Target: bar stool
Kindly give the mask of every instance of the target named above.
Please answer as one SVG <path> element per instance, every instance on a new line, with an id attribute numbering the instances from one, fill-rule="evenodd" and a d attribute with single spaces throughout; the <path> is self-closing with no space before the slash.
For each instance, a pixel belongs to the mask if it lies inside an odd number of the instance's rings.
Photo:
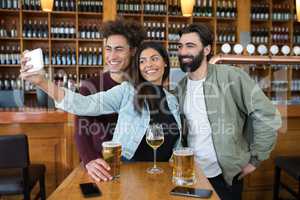
<path id="1" fill-rule="evenodd" d="M 285 189 L 291 194 L 298 200 L 300 200 L 300 156 L 280 156 L 276 158 L 275 159 L 275 175 L 273 191 L 273 200 L 279 200 L 279 192 L 280 186 Z M 298 181 L 298 193 L 292 189 L 292 188 L 280 181 L 280 178 L 281 170 L 284 170 L 288 175 L 292 177 Z"/>

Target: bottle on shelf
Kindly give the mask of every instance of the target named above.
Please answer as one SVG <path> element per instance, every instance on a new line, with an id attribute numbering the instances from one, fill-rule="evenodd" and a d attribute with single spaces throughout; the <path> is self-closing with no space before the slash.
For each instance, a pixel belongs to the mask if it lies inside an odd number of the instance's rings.
<path id="1" fill-rule="evenodd" d="M 213 12 L 212 4 L 212 0 L 196 0 L 195 3 L 194 9 L 193 16 L 202 17 L 212 17 L 212 10 Z"/>
<path id="2" fill-rule="evenodd" d="M 300 91 L 300 79 L 295 79 L 291 81 L 291 89 L 290 87 L 291 91 L 296 92 L 296 91 Z"/>
<path id="3" fill-rule="evenodd" d="M 102 48 L 100 47 L 99 46 L 97 50 L 97 47 L 79 47 L 79 55 L 78 64 L 84 66 L 97 66 L 102 65 Z"/>
<path id="4" fill-rule="evenodd" d="M 294 44 L 299 45 L 300 43 L 300 27 L 297 27 L 297 25 L 294 29 L 293 42 Z"/>
<path id="5" fill-rule="evenodd" d="M 16 78 L 19 77 L 15 74 L 0 74 L 0 90 L 18 90 L 22 89 L 22 86 L 20 78 Z"/>
<path id="6" fill-rule="evenodd" d="M 252 27 L 251 34 L 251 42 L 254 44 L 268 44 L 269 40 L 269 35 L 268 28 L 264 27 Z"/>
<path id="7" fill-rule="evenodd" d="M 19 1 L 17 0 L 1 0 L 0 3 L 0 9 L 18 9 L 20 8 Z"/>
<path id="8" fill-rule="evenodd" d="M 23 9 L 26 10 L 41 10 L 41 4 L 40 0 L 24 0 L 23 3 Z"/>
<path id="9" fill-rule="evenodd" d="M 41 50 L 43 51 L 43 59 L 44 65 L 49 65 L 50 64 L 49 59 L 49 51 L 50 50 L 46 49 Z"/>
<path id="10" fill-rule="evenodd" d="M 0 37 L 9 37 L 13 38 L 17 37 L 17 33 L 16 22 L 15 20 L 12 20 L 12 23 L 9 31 L 5 26 L 5 20 L 3 19 L 1 19 L 0 28 Z"/>
<path id="11" fill-rule="evenodd" d="M 292 18 L 290 10 L 290 6 L 289 3 L 282 3 L 280 4 L 273 4 L 272 20 L 275 21 L 288 21 Z"/>
<path id="12" fill-rule="evenodd" d="M 20 64 L 20 49 L 19 45 L 6 45 L 8 46 L 1 45 L 0 48 L 0 64 L 3 65 L 15 65 Z"/>
<path id="13" fill-rule="evenodd" d="M 89 24 L 87 25 L 83 25 L 85 26 L 80 25 L 79 28 L 79 37 L 82 39 L 99 39 L 103 37 L 102 34 L 96 24 Z"/>
<path id="14" fill-rule="evenodd" d="M 217 36 L 217 41 L 221 43 L 225 43 L 227 42 L 232 43 L 236 42 L 236 31 L 234 27 L 220 27 L 217 32 L 218 38 Z"/>
<path id="15" fill-rule="evenodd" d="M 12 25 L 10 33 L 10 37 L 15 38 L 18 36 L 17 31 L 16 21 L 14 20 L 12 20 Z"/>
<path id="16" fill-rule="evenodd" d="M 175 50 L 169 50 L 169 56 L 170 62 L 170 66 L 176 68 L 174 67 L 179 67 L 179 62 L 177 54 L 177 51 Z"/>
<path id="17" fill-rule="evenodd" d="M 48 36 L 48 29 L 47 20 L 44 21 L 44 23 L 41 19 L 39 22 L 36 20 L 33 21 L 33 25 L 31 19 L 29 19 L 28 22 L 25 20 L 24 19 L 23 30 L 23 37 L 26 38 L 47 38 Z"/>
<path id="18" fill-rule="evenodd" d="M 180 0 L 169 0 L 169 15 L 175 15 L 173 16 L 181 15 L 181 13 Z"/>
<path id="19" fill-rule="evenodd" d="M 289 42 L 289 29 L 288 27 L 280 26 L 273 26 L 271 30 L 271 38 L 272 42 L 276 44 L 276 43 L 281 44 L 288 44 Z"/>
<path id="20" fill-rule="evenodd" d="M 165 23 L 163 22 L 144 22 L 144 26 L 146 29 L 147 35 L 147 39 L 152 40 L 165 40 Z"/>
<path id="21" fill-rule="evenodd" d="M 81 12 L 94 12 L 98 13 L 103 12 L 103 4 L 102 0 L 79 0 L 78 3 L 78 10 Z"/>
<path id="22" fill-rule="evenodd" d="M 75 11 L 76 9 L 76 4 L 75 0 L 59 0 L 55 7 L 57 10 L 58 11 Z"/>
<path id="23" fill-rule="evenodd" d="M 5 22 L 4 19 L 1 19 L 0 28 L 0 37 L 8 37 L 8 34 L 5 26 Z"/>
<path id="24" fill-rule="evenodd" d="M 67 22 L 61 21 L 60 23 L 58 22 L 57 21 L 56 25 L 52 24 L 51 29 L 51 37 L 54 38 L 75 38 L 76 36 L 75 26 L 74 23 L 66 21 Z"/>
<path id="25" fill-rule="evenodd" d="M 65 71 L 61 70 L 54 74 L 54 83 L 59 86 L 67 88 L 73 91 L 77 90 L 76 89 L 76 81 L 77 77 L 76 74 L 72 74 L 72 73 L 67 74 Z"/>
<path id="26" fill-rule="evenodd" d="M 179 34 L 179 30 L 187 26 L 187 24 L 183 23 L 175 23 L 171 22 L 173 23 L 169 23 L 169 27 L 168 38 L 169 41 L 175 41 L 177 42 L 180 38 Z"/>
<path id="27" fill-rule="evenodd" d="M 27 25 L 24 20 L 24 25 L 25 27 L 25 23 L 27 26 L 27 27 L 23 29 L 26 30 L 25 35 L 25 37 L 30 38 L 32 38 L 33 35 L 32 32 L 33 29 L 31 20 L 28 20 L 28 24 Z"/>
<path id="28" fill-rule="evenodd" d="M 269 18 L 269 5 L 266 2 L 262 3 L 252 4 L 251 9 L 251 19 L 254 20 L 268 20 Z"/>
<path id="29" fill-rule="evenodd" d="M 4 79 L 2 74 L 0 72 L 0 91 L 3 90 L 4 90 Z"/>
<path id="30" fill-rule="evenodd" d="M 94 74 L 90 73 L 91 74 L 84 73 L 86 74 L 80 74 L 79 77 L 79 87 L 81 87 L 84 80 L 85 82 L 85 80 L 90 78 L 93 77 L 97 77 L 98 75 L 98 73 L 92 73 Z"/>
<path id="31" fill-rule="evenodd" d="M 70 47 L 65 47 L 61 49 L 53 49 L 52 52 L 51 64 L 54 65 L 64 65 L 69 66 L 76 65 L 76 50 Z"/>
<path id="32" fill-rule="evenodd" d="M 236 18 L 237 14 L 236 0 L 218 0 L 217 3 L 217 7 L 216 16 L 219 18 Z"/>
<path id="33" fill-rule="evenodd" d="M 144 14 L 150 14 L 161 15 L 165 15 L 167 11 L 166 4 L 165 0 L 144 0 Z"/>

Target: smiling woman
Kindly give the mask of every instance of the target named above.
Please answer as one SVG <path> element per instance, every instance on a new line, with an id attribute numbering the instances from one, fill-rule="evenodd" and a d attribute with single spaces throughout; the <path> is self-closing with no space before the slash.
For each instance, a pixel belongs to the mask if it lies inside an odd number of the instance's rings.
<path id="1" fill-rule="evenodd" d="M 152 49 L 145 49 L 142 53 L 140 57 L 140 69 L 141 73 L 145 80 L 151 82 L 156 85 L 160 85 L 162 81 L 162 76 L 164 72 L 164 68 L 166 64 L 164 62 L 162 57 L 156 50 Z"/>
<path id="2" fill-rule="evenodd" d="M 161 44 L 154 42 L 144 42 L 141 46 L 136 53 L 135 60 L 135 66 L 140 66 L 130 69 L 131 79 L 132 77 L 132 83 L 136 89 L 137 92 L 135 96 L 135 108 L 140 112 L 143 107 L 144 102 L 145 98 L 152 105 L 152 100 L 146 97 L 152 95 L 151 88 L 146 85 L 150 83 L 152 84 L 162 86 L 166 80 L 169 75 L 170 69 L 169 61 L 169 57 L 167 52 Z"/>
<path id="3" fill-rule="evenodd" d="M 50 81 L 46 81 L 43 76 L 41 71 L 32 73 L 28 72 L 32 67 L 27 65 L 28 58 L 22 57 L 22 66 L 21 75 L 25 80 L 30 81 L 42 89 L 52 97 L 55 101 L 55 106 L 60 109 L 81 116 L 96 116 L 114 113 L 118 113 L 118 121 L 113 136 L 113 141 L 121 143 L 123 159 L 135 161 L 152 161 L 154 157 L 152 150 L 146 143 L 145 134 L 147 127 L 151 124 L 161 124 L 165 135 L 164 142 L 158 150 L 157 161 L 168 161 L 172 154 L 172 149 L 177 146 L 181 146 L 181 123 L 179 114 L 177 98 L 163 88 L 163 83 L 167 78 L 170 72 L 168 53 L 161 44 L 153 42 L 148 42 L 142 44 L 137 50 L 134 64 L 130 69 L 130 80 L 112 88 L 112 89 L 87 96 L 82 95 L 69 90 L 60 88 Z M 102 159 L 102 164 L 109 172 L 109 165 Z M 114 47 L 110 46 L 113 54 L 121 48 Z M 112 55 L 112 64 L 117 63 L 117 56 L 114 60 Z"/>

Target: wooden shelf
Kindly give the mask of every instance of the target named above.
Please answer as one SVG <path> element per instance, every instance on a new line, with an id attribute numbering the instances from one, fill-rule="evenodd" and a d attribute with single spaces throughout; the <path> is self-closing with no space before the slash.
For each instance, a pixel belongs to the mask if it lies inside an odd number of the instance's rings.
<path id="1" fill-rule="evenodd" d="M 289 23 L 291 21 L 289 20 L 272 20 L 272 23 Z"/>
<path id="2" fill-rule="evenodd" d="M 124 17 L 126 16 L 131 17 L 142 17 L 142 14 L 136 13 L 117 13 L 117 15 L 121 16 L 125 16 Z"/>
<path id="3" fill-rule="evenodd" d="M 226 43 L 233 45 L 237 43 L 235 42 L 218 42 L 217 40 L 216 44 L 218 45 L 222 45 Z"/>
<path id="4" fill-rule="evenodd" d="M 50 39 L 48 38 L 23 38 L 24 41 L 47 41 Z"/>
<path id="5" fill-rule="evenodd" d="M 101 13 L 95 12 L 78 12 L 78 15 L 82 15 L 95 16 L 102 16 L 103 15 L 102 11 Z"/>
<path id="6" fill-rule="evenodd" d="M 105 66 L 101 65 L 78 65 L 78 67 L 82 69 L 83 68 L 102 68 Z"/>
<path id="7" fill-rule="evenodd" d="M 44 12 L 40 10 L 22 10 L 23 13 L 34 14 L 39 14 L 46 15 L 49 13 L 45 12 Z"/>
<path id="8" fill-rule="evenodd" d="M 21 67 L 21 65 L 20 64 L 14 65 L 8 65 L 0 64 L 0 67 L 10 68 L 14 68 Z"/>
<path id="9" fill-rule="evenodd" d="M 194 15 L 193 20 L 212 20 L 215 18 L 213 17 L 209 17 L 199 16 L 195 16 Z"/>
<path id="10" fill-rule="evenodd" d="M 164 18 L 169 17 L 167 15 L 163 14 L 164 15 L 159 14 L 155 15 L 157 14 L 144 14 L 143 17 L 146 18 Z"/>
<path id="11" fill-rule="evenodd" d="M 76 68 L 77 65 L 51 65 L 51 67 L 56 68 Z"/>
<path id="12" fill-rule="evenodd" d="M 103 39 L 78 39 L 79 42 L 103 42 Z"/>
<path id="13" fill-rule="evenodd" d="M 67 42 L 65 41 L 72 42 L 76 42 L 77 39 L 75 38 L 51 38 L 51 41 L 58 41 Z"/>
<path id="14" fill-rule="evenodd" d="M 6 13 L 13 13 L 17 14 L 21 11 L 18 9 L 0 9 L 0 13 L 3 13 L 1 12 Z"/>
<path id="15" fill-rule="evenodd" d="M 261 23 L 259 22 L 263 23 L 261 22 L 268 23 L 269 21 L 269 19 L 263 19 L 265 20 L 257 19 L 251 19 L 251 23 L 252 22 L 258 23 L 256 22 Z"/>
<path id="16" fill-rule="evenodd" d="M 22 38 L 16 37 L 0 37 L 0 40 L 19 40 Z"/>
<path id="17" fill-rule="evenodd" d="M 155 42 L 166 43 L 168 41 L 164 40 L 151 40 L 147 39 L 144 41 L 150 41 Z"/>
<path id="18" fill-rule="evenodd" d="M 191 17 L 186 17 L 179 15 L 168 15 L 168 18 L 171 19 L 182 19 L 187 20 L 193 18 Z"/>
<path id="19" fill-rule="evenodd" d="M 51 14 L 56 15 L 72 15 L 70 16 L 75 15 L 76 15 L 76 11 L 52 11 Z"/>
<path id="20" fill-rule="evenodd" d="M 217 17 L 217 20 L 220 21 L 234 21 L 238 19 L 236 18 L 229 18 L 223 17 L 225 18 Z"/>

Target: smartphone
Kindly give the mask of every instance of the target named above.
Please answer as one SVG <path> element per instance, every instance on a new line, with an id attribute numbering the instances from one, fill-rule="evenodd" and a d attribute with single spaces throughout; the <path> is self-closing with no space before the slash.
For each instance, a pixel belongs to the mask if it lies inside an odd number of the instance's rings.
<path id="1" fill-rule="evenodd" d="M 27 62 L 27 65 L 31 65 L 34 67 L 30 69 L 26 72 L 33 72 L 38 71 L 42 69 L 43 69 L 44 65 L 43 60 L 43 56 L 42 49 L 40 48 L 36 48 L 38 49 L 35 49 L 24 54 L 25 57 L 29 57 L 30 59 L 31 60 Z"/>
<path id="2" fill-rule="evenodd" d="M 80 188 L 82 193 L 85 198 L 92 197 L 101 196 L 101 192 L 95 183 L 82 183 L 81 185 L 80 183 Z"/>
<path id="3" fill-rule="evenodd" d="M 170 194 L 172 195 L 187 196 L 191 197 L 206 198 L 210 198 L 212 194 L 212 190 L 204 189 L 192 188 L 178 186 L 171 190 Z"/>

